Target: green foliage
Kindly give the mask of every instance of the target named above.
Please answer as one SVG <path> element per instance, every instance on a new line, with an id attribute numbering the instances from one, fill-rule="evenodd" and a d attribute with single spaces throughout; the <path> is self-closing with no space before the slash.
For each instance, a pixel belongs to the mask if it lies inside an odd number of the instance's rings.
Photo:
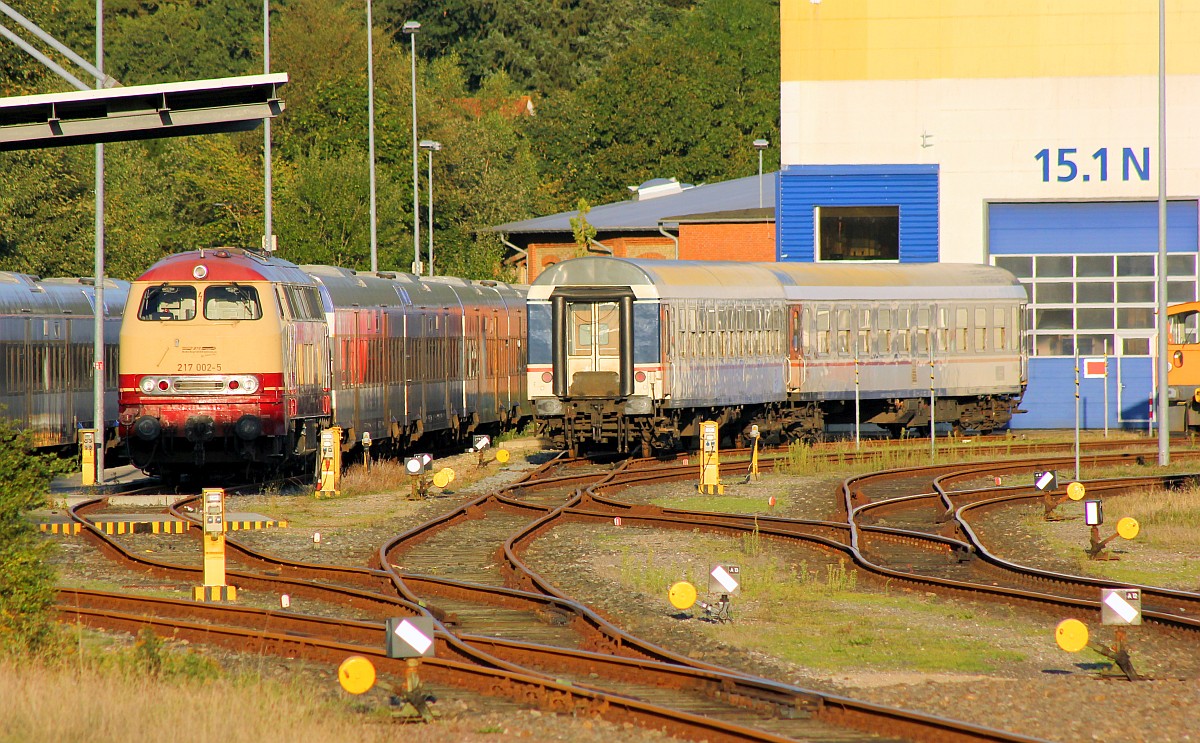
<path id="1" fill-rule="evenodd" d="M 409 39 L 398 30 L 407 18 L 424 24 L 416 39 L 418 136 L 444 144 L 433 158 L 433 225 L 425 225 L 429 188 L 425 156 L 418 163 L 422 261 L 433 234 L 436 273 L 511 280 L 513 273 L 501 260 L 510 253 L 489 227 L 563 209 L 583 198 L 593 204 L 628 197 L 623 187 L 661 175 L 699 182 L 753 174 L 758 160 L 749 142 L 760 136 L 778 140 L 778 8 L 774 0 L 704 0 L 693 8 L 688 0 L 449 0 L 433 5 L 407 0 L 383 0 L 374 6 L 376 225 L 380 269 L 407 270 L 413 257 L 412 63 Z M 342 0 L 288 0 L 271 4 L 271 70 L 288 73 L 284 113 L 272 123 L 274 192 L 273 225 L 283 257 L 298 263 L 327 263 L 363 270 L 371 264 L 365 12 L 361 3 Z M 111 144 L 106 147 L 106 273 L 132 279 L 161 255 L 198 247 L 259 245 L 263 230 L 263 131 Z M 262 72 L 261 4 L 230 0 L 110 0 L 105 7 L 106 69 L 126 85 Z M 94 243 L 94 148 L 80 147 L 0 154 L 0 268 L 49 276 L 92 274 Z M 95 5 L 89 0 L 25 0 L 21 12 L 85 57 L 93 57 Z M 64 91 L 70 86 L 11 44 L 0 44 L 0 95 Z M 537 116 L 514 116 L 513 101 L 532 91 Z"/>
<path id="2" fill-rule="evenodd" d="M 683 181 L 701 183 L 751 175 L 757 171 L 757 154 L 750 143 L 760 136 L 777 143 L 779 126 L 779 66 L 778 5 L 770 0 L 710 0 L 689 11 L 670 33 L 644 36 L 611 58 L 600 74 L 575 90 L 546 98 L 528 129 L 541 159 L 543 176 L 568 185 L 573 195 L 602 203 L 626 197 L 625 187 L 657 177 L 676 177 Z M 777 167 L 778 149 L 765 151 L 764 170 Z"/>
<path id="3" fill-rule="evenodd" d="M 52 543 L 44 540 L 28 516 L 29 511 L 44 505 L 46 493 L 57 466 L 50 457 L 31 454 L 26 434 L 17 431 L 11 421 L 0 419 L 0 654 L 13 655 L 45 653 L 54 649 L 57 638 L 54 609 L 55 593 L 55 575 L 46 558 Z"/>
<path id="4" fill-rule="evenodd" d="M 400 30 L 405 20 L 417 20 L 422 24 L 416 40 L 419 56 L 432 59 L 449 54 L 458 54 L 472 90 L 477 88 L 498 69 L 509 75 L 521 89 L 545 92 L 573 88 L 596 75 L 613 52 L 625 48 L 639 33 L 668 27 L 691 0 L 568 0 L 559 3 L 540 0 L 444 0 L 435 4 L 413 0 L 385 0 L 375 6 L 378 22 L 389 29 L 398 43 L 410 43 Z"/>
<path id="5" fill-rule="evenodd" d="M 573 239 L 576 245 L 576 256 L 587 256 L 588 249 L 597 234 L 597 229 L 587 221 L 586 215 L 590 212 L 590 206 L 586 199 L 580 198 L 576 204 L 577 216 L 569 219 L 573 235 Z"/>
<path id="6" fill-rule="evenodd" d="M 127 86 L 201 78 L 216 78 L 262 73 L 262 4 L 235 0 L 106 0 L 105 5 L 105 71 Z"/>

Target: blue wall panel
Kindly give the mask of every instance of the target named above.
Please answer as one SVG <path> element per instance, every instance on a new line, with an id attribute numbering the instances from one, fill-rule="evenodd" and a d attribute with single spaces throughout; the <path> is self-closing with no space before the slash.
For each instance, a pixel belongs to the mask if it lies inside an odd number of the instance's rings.
<path id="1" fill-rule="evenodd" d="M 989 252 L 994 255 L 1016 253 L 1043 253 L 1058 254 L 1138 252 L 1156 252 L 1158 243 L 1158 213 L 1157 202 L 1136 202 L 1020 203 L 992 203 L 988 209 Z M 1168 247 L 1169 252 L 1196 252 L 1198 242 L 1197 201 L 1192 200 L 1167 203 Z"/>
<path id="2" fill-rule="evenodd" d="M 1108 379 L 1080 379 L 1080 426 L 1085 429 L 1104 429 L 1105 384 L 1107 381 L 1109 409 L 1108 426 L 1112 430 L 1122 429 L 1145 430 L 1152 376 L 1150 359 L 1143 357 L 1110 358 Z M 1011 429 L 1073 429 L 1075 424 L 1075 367 L 1073 358 L 1032 358 L 1029 362 L 1029 384 L 1021 406 L 1026 412 L 1013 417 Z"/>
<path id="3" fill-rule="evenodd" d="M 938 169 L 937 165 L 801 166 L 783 166 L 780 176 L 777 205 L 777 259 L 781 261 L 813 262 L 815 240 L 814 211 L 818 206 L 869 206 L 894 205 L 900 208 L 900 262 L 937 262 L 939 258 L 938 233 Z"/>

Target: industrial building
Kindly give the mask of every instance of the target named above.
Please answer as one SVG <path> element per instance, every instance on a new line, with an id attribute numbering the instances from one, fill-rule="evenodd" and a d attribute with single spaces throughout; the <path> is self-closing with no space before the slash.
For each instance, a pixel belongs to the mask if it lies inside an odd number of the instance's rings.
<path id="1" fill-rule="evenodd" d="M 1158 234 L 1159 124 L 1158 3 L 1121 0 L 1008 0 L 1001 2 L 902 0 L 781 0 L 781 167 L 776 205 L 778 261 L 984 262 L 1010 269 L 1028 286 L 1030 297 L 1030 384 L 1016 428 L 1068 427 L 1074 425 L 1075 356 L 1080 355 L 1084 427 L 1146 428 L 1153 382 Z M 1165 100 L 1169 303 L 1196 299 L 1200 131 L 1194 124 L 1200 111 L 1200 4 L 1167 0 Z"/>

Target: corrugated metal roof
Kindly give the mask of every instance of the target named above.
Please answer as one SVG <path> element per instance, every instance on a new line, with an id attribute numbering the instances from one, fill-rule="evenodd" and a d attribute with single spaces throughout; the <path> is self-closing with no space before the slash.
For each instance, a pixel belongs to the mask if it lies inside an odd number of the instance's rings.
<path id="1" fill-rule="evenodd" d="M 643 200 L 632 200 L 601 205 L 591 208 L 586 217 L 589 224 L 601 231 L 657 231 L 661 219 L 669 223 L 683 215 L 696 215 L 722 211 L 758 209 L 760 194 L 758 175 L 697 186 L 683 190 L 681 193 Z M 493 226 L 487 230 L 512 234 L 522 233 L 571 232 L 570 219 L 578 215 L 578 209 L 567 212 Z M 763 203 L 769 206 L 775 203 L 777 172 L 763 174 L 762 193 Z"/>

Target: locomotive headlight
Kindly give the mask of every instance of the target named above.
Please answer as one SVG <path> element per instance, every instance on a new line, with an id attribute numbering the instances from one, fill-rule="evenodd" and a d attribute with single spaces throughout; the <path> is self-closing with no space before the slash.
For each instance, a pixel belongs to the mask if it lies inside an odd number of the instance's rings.
<path id="1" fill-rule="evenodd" d="M 259 382 L 257 377 L 246 375 L 248 376 L 239 376 L 230 378 L 227 383 L 227 387 L 230 392 L 235 392 L 245 394 L 254 394 L 259 388 Z"/>
<path id="2" fill-rule="evenodd" d="M 1182 368 L 1184 361 L 1184 356 L 1181 350 L 1175 350 L 1172 357 L 1173 365 L 1177 368 Z"/>
<path id="3" fill-rule="evenodd" d="M 150 394 L 156 388 L 156 380 L 150 377 L 143 377 L 139 383 L 140 390 L 145 394 Z"/>

